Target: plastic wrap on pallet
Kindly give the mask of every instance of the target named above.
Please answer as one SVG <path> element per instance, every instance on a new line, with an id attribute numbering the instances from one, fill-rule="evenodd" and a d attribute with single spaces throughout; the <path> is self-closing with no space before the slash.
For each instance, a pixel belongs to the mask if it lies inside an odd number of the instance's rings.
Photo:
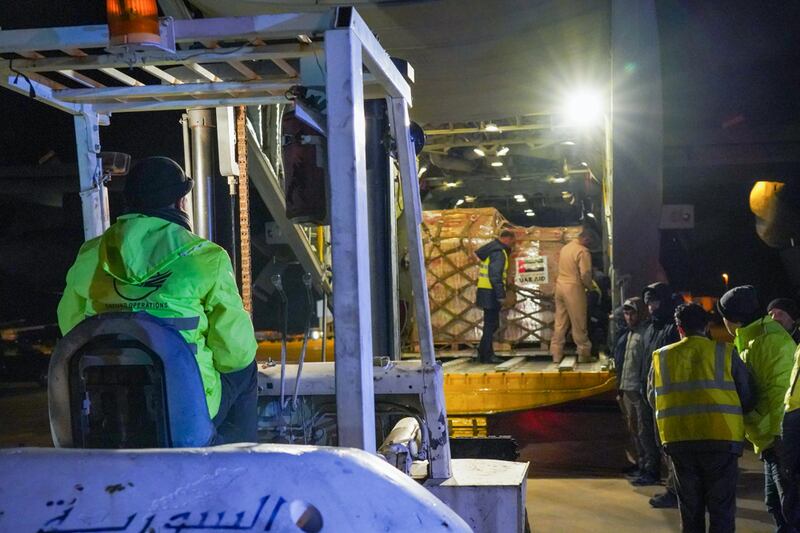
<path id="1" fill-rule="evenodd" d="M 477 209 L 468 209 L 427 211 L 423 212 L 423 221 L 424 229 L 431 239 L 463 238 L 467 236 L 471 238 L 491 240 L 496 235 L 498 228 L 508 223 L 495 208 L 479 208 Z"/>
<path id="2" fill-rule="evenodd" d="M 516 304 L 501 312 L 501 328 L 496 338 L 499 342 L 511 344 L 541 344 L 546 346 L 551 337 L 554 314 L 553 294 L 559 254 L 563 245 L 580 234 L 580 227 L 554 228 L 513 226 L 494 208 L 425 211 L 422 231 L 434 341 L 440 345 L 474 345 L 480 341 L 483 312 L 474 305 L 479 263 L 473 252 L 494 238 L 505 228 L 515 230 L 517 242 L 510 264 L 509 280 L 515 287 Z M 547 282 L 527 282 L 522 279 L 515 279 L 520 259 L 541 263 L 545 257 Z"/>

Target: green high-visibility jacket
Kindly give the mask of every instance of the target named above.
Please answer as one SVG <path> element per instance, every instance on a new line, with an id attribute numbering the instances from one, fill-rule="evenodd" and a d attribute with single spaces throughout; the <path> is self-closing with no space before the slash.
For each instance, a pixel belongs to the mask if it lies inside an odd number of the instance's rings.
<path id="1" fill-rule="evenodd" d="M 87 317 L 106 312 L 143 311 L 157 317 L 174 319 L 183 337 L 195 352 L 205 391 L 209 415 L 213 418 L 218 412 L 221 394 L 220 374 L 242 369 L 254 360 L 257 346 L 251 319 L 243 307 L 229 256 L 223 248 L 163 219 L 136 214 L 129 214 L 120 217 L 104 234 L 83 244 L 73 265 L 67 275 L 67 284 L 58 308 L 58 322 L 63 335 Z"/>
<path id="2" fill-rule="evenodd" d="M 771 447 L 774 440 L 781 432 L 781 424 L 784 411 L 784 402 L 794 361 L 795 344 L 792 338 L 779 323 L 775 322 L 771 317 L 766 316 L 756 321 L 736 330 L 735 345 L 748 370 L 753 377 L 756 387 L 756 404 L 753 410 L 744 416 L 746 438 L 753 443 L 755 452 L 759 453 Z"/>
<path id="3" fill-rule="evenodd" d="M 798 377 L 800 374 L 800 347 L 798 347 L 794 356 L 794 364 L 791 375 L 789 388 L 787 391 L 785 399 L 785 413 L 800 409 L 800 388 L 798 385 Z"/>

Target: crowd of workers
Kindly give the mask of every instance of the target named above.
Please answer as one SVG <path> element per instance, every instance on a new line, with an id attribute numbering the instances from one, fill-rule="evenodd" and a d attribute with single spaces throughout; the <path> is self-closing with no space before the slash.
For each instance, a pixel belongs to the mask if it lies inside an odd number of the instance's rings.
<path id="1" fill-rule="evenodd" d="M 624 325 L 617 334 L 614 349 L 621 405 L 638 461 L 627 472 L 633 485 L 655 485 L 661 482 L 662 466 L 667 472 L 665 492 L 650 499 L 652 507 L 679 507 L 683 532 L 706 531 L 705 514 L 709 515 L 708 531 L 734 531 L 738 461 L 748 440 L 764 465 L 765 503 L 778 532 L 800 531 L 800 390 L 795 386 L 799 369 L 795 355 L 799 312 L 794 301 L 784 298 L 772 301 L 764 312 L 753 286 L 737 286 L 721 296 L 716 309 L 734 342 L 712 340 L 708 329 L 713 316 L 696 303 L 683 303 L 664 282 L 647 286 L 640 297 L 627 298 L 622 307 Z"/>
<path id="2" fill-rule="evenodd" d="M 665 491 L 649 500 L 655 508 L 679 507 L 683 532 L 706 532 L 706 512 L 710 531 L 727 532 L 735 530 L 736 492 L 739 459 L 748 440 L 764 465 L 765 503 L 779 533 L 800 531 L 800 388 L 796 388 L 800 312 L 793 299 L 774 299 L 763 312 L 754 286 L 739 286 L 728 291 L 718 300 L 717 311 L 734 342 L 712 340 L 710 333 L 711 314 L 698 304 L 685 302 L 664 282 L 645 286 L 641 296 L 627 299 L 617 314 L 623 319 L 612 343 L 617 374 L 619 402 L 630 433 L 636 460 L 625 472 L 634 486 L 659 485 L 666 470 Z M 591 230 L 585 230 L 561 250 L 555 289 L 555 323 L 550 352 L 555 363 L 562 359 L 566 333 L 570 329 L 582 362 L 590 358 L 592 346 L 587 335 L 587 295 L 593 281 L 590 254 Z M 499 313 L 507 298 L 509 257 L 514 247 L 514 233 L 507 230 L 475 253 L 481 262 L 476 304 L 484 310 L 484 331 L 478 354 L 482 363 L 496 362 L 491 340 L 499 325 Z"/>

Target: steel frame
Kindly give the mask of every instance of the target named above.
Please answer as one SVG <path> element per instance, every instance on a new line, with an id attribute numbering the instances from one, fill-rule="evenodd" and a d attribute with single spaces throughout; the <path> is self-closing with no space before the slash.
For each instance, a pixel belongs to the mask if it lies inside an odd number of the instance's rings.
<path id="1" fill-rule="evenodd" d="M 296 82 L 297 69 L 289 62 L 317 52 L 320 37 L 324 46 L 327 75 L 329 166 L 331 182 L 333 273 L 337 289 L 333 294 L 336 317 L 336 389 L 340 444 L 375 452 L 373 366 L 370 285 L 375 272 L 370 271 L 367 249 L 371 236 L 367 222 L 364 97 L 365 68 L 385 93 L 397 149 L 407 221 L 416 315 L 422 356 L 419 385 L 432 439 L 438 443 L 430 462 L 432 478 L 450 478 L 450 457 L 441 366 L 435 364 L 420 234 L 421 212 L 415 156 L 409 134 L 410 87 L 358 13 L 353 8 L 338 8 L 328 12 L 194 20 L 162 19 L 162 29 L 174 37 L 175 44 L 201 43 L 206 49 L 172 52 L 135 51 L 125 54 L 96 51 L 108 45 L 108 27 L 96 26 L 0 31 L 0 54 L 17 55 L 0 60 L 0 85 L 74 115 L 86 239 L 99 235 L 109 226 L 107 200 L 99 173 L 99 124 L 108 122 L 111 113 L 280 103 L 287 101 L 282 91 Z M 266 41 L 293 39 L 308 44 L 265 46 Z M 160 67 L 183 66 L 193 73 L 189 79 L 184 72 L 167 72 Z M 99 70 L 120 85 L 111 87 L 95 76 Z M 46 57 L 40 52 L 61 53 L 63 57 Z M 76 87 L 64 85 L 65 78 Z M 148 83 L 155 76 L 157 84 Z"/>

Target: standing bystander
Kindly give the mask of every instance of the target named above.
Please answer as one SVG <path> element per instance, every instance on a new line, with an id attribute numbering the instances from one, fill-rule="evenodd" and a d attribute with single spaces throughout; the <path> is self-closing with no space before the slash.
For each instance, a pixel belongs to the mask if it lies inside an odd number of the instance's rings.
<path id="1" fill-rule="evenodd" d="M 785 407 L 784 403 L 789 384 L 794 359 L 795 343 L 783 327 L 769 316 L 763 316 L 754 286 L 740 286 L 727 291 L 718 302 L 718 308 L 728 330 L 735 337 L 734 343 L 755 383 L 756 401 L 755 408 L 744 417 L 746 438 L 751 442 L 764 463 L 765 481 L 765 503 L 779 532 L 794 531 L 787 523 L 781 510 L 786 478 L 780 463 L 781 437 L 781 425 Z"/>
<path id="2" fill-rule="evenodd" d="M 633 485 L 651 485 L 658 484 L 660 480 L 660 463 L 659 452 L 654 439 L 653 413 L 645 398 L 642 386 L 644 379 L 642 375 L 642 361 L 645 355 L 644 335 L 647 325 L 645 321 L 646 310 L 641 298 L 635 297 L 624 301 L 623 312 L 627 328 L 622 369 L 619 379 L 619 386 L 625 410 L 628 427 L 634 441 L 638 459 L 638 470 L 632 481 Z"/>
<path id="3" fill-rule="evenodd" d="M 769 303 L 767 308 L 767 312 L 772 318 L 783 326 L 792 337 L 795 343 L 800 343 L 800 326 L 797 321 L 800 320 L 800 309 L 794 300 L 787 298 L 778 298 Z"/>
<path id="4" fill-rule="evenodd" d="M 698 533 L 706 531 L 705 514 L 709 514 L 709 532 L 731 532 L 735 530 L 736 484 L 738 473 L 738 458 L 743 452 L 744 428 L 743 413 L 751 409 L 753 402 L 747 370 L 732 345 L 707 339 L 708 315 L 698 304 L 683 304 L 675 311 L 675 321 L 682 340 L 657 350 L 653 355 L 653 369 L 651 387 L 655 400 L 657 425 L 661 442 L 673 465 L 683 532 Z"/>
<path id="5" fill-rule="evenodd" d="M 676 299 L 670 286 L 662 281 L 647 286 L 643 292 L 643 298 L 650 314 L 650 320 L 644 336 L 645 342 L 645 355 L 643 359 L 642 377 L 643 376 L 642 390 L 646 390 L 647 386 L 646 382 L 652 366 L 652 356 L 653 352 L 665 346 L 676 342 L 681 339 L 674 321 L 674 313 L 676 305 Z M 667 467 L 668 476 L 665 485 L 665 492 L 653 496 L 649 501 L 650 505 L 656 508 L 677 508 L 677 499 L 674 476 L 669 458 L 665 455 L 664 460 Z M 654 443 L 658 443 L 658 434 L 655 428 L 652 437 Z"/>

